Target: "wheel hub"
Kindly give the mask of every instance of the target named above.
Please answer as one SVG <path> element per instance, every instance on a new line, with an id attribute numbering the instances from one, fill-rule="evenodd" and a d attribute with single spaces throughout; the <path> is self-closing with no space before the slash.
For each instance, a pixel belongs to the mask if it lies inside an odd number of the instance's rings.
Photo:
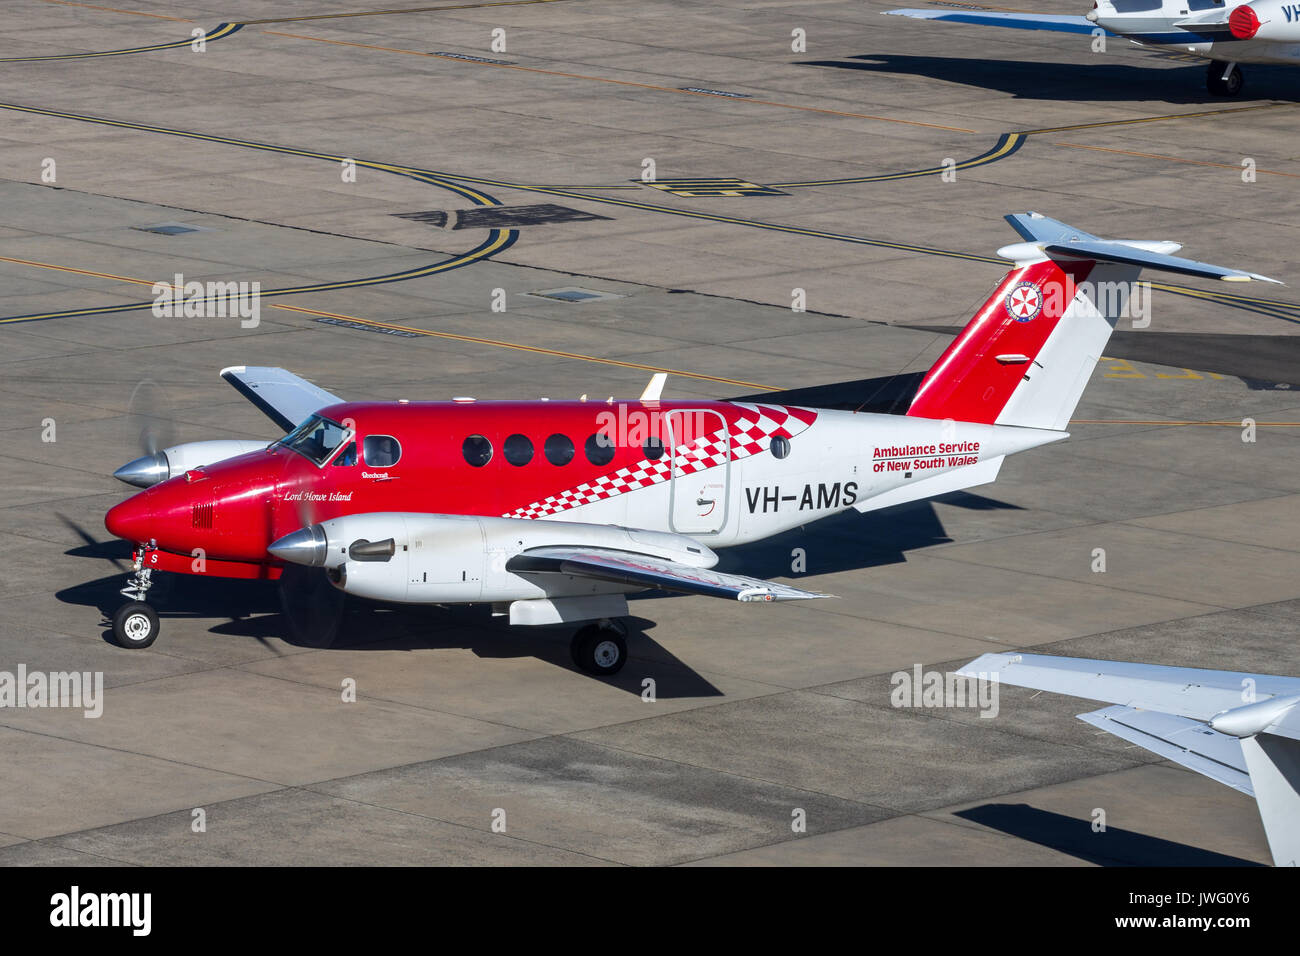
<path id="1" fill-rule="evenodd" d="M 129 638 L 139 640 L 147 637 L 150 631 L 150 624 L 146 615 L 140 613 L 130 614 L 123 623 L 123 629 Z"/>
<path id="2" fill-rule="evenodd" d="M 620 654 L 617 644 L 613 641 L 606 639 L 598 643 L 594 650 L 594 658 L 597 664 L 603 668 L 611 667 L 618 661 Z"/>

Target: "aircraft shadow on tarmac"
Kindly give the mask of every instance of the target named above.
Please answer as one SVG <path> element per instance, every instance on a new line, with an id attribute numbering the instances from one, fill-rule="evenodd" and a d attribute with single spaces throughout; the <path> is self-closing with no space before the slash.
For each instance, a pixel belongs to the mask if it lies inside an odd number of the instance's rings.
<path id="1" fill-rule="evenodd" d="M 954 492 L 929 499 L 865 513 L 847 511 L 766 539 L 720 551 L 719 570 L 766 578 L 795 578 L 869 568 L 906 561 L 906 552 L 953 541 L 946 532 L 933 504 L 939 502 L 970 510 L 1022 510 L 1017 506 L 969 492 Z M 806 568 L 801 572 L 794 571 L 795 549 L 801 549 Z M 816 590 L 816 582 L 810 582 L 808 586 Z"/>
<path id="2" fill-rule="evenodd" d="M 273 582 L 161 575 L 149 595 L 165 627 L 159 641 L 167 641 L 166 622 L 191 619 L 216 621 L 207 630 L 216 637 L 255 640 L 274 652 L 276 639 L 292 646 L 322 650 L 403 651 L 465 648 L 484 659 L 531 657 L 574 671 L 568 642 L 575 627 L 512 628 L 492 616 L 487 606 L 414 606 L 381 604 L 355 599 L 334 591 L 340 600 L 335 608 L 319 615 L 308 609 L 286 609 L 280 588 Z M 721 697 L 723 692 L 645 633 L 656 626 L 655 621 L 633 616 L 623 619 L 628 628 L 629 665 L 614 678 L 591 678 L 640 696 L 644 678 L 654 677 L 658 699 Z M 125 576 L 118 574 L 65 588 L 55 594 L 64 603 L 97 608 L 103 614 L 101 640 L 112 644 L 109 618 L 125 599 L 118 593 Z M 84 547 L 67 551 L 71 556 L 104 557 Z"/>
<path id="3" fill-rule="evenodd" d="M 437 648 L 467 648 L 481 658 L 533 657 L 572 670 L 568 641 L 574 628 L 511 628 L 483 605 L 421 606 L 380 604 L 347 597 L 324 582 L 323 575 L 304 579 L 302 569 L 289 569 L 282 583 L 160 574 L 149 595 L 162 620 L 216 619 L 210 634 L 256 640 L 274 651 L 273 638 L 294 646 L 321 649 L 395 651 Z M 930 500 L 862 514 L 850 510 L 762 541 L 721 552 L 719 568 L 761 577 L 795 578 L 868 568 L 905 561 L 907 551 L 950 541 Z M 648 617 L 636 616 L 639 609 L 653 618 L 656 599 L 686 596 L 652 591 L 629 596 L 632 615 L 626 619 L 631 659 L 635 664 L 606 682 L 640 695 L 644 677 L 654 677 L 658 698 L 722 696 L 721 690 L 646 634 L 657 625 Z M 55 596 L 64 603 L 98 608 L 105 618 L 101 639 L 111 642 L 107 621 L 125 599 L 120 595 L 132 548 L 124 541 L 99 542 L 72 521 L 63 520 L 85 543 L 65 551 L 68 556 L 111 562 L 118 573 L 62 589 Z M 932 500 L 979 511 L 1018 507 L 968 492 L 954 492 Z M 806 569 L 796 573 L 792 565 L 795 549 L 802 549 Z"/>
<path id="4" fill-rule="evenodd" d="M 1091 819 L 1084 820 L 1022 804 L 991 803 L 956 812 L 956 816 L 1033 843 L 1071 855 L 1090 863 L 1107 866 L 1260 866 L 1253 861 L 1110 826 L 1103 832 L 1093 832 Z"/>
<path id="5" fill-rule="evenodd" d="M 1093 102 L 1141 101 L 1159 100 L 1172 103 L 1232 105 L 1236 100 L 1211 97 L 1205 90 L 1203 76 L 1207 63 L 1189 64 L 1187 68 L 1161 68 L 1136 62 L 1118 62 L 1099 54 L 1097 63 L 1050 63 L 982 58 L 924 56 L 881 53 L 856 55 L 839 60 L 800 61 L 799 65 L 834 68 L 892 75 L 907 74 L 1000 91 L 1024 99 L 1071 101 L 1080 97 Z M 1275 99 L 1293 102 L 1297 97 L 1293 68 L 1248 65 L 1244 99 Z M 1116 48 L 1130 50 L 1125 43 Z"/>

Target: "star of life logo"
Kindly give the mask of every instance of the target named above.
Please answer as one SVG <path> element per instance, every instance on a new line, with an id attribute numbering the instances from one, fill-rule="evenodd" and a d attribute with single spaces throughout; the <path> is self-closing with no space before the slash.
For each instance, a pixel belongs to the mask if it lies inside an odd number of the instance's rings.
<path id="1" fill-rule="evenodd" d="M 1042 310 L 1044 299 L 1043 292 L 1040 286 L 1033 282 L 1025 281 L 1019 283 L 1011 289 L 1004 299 L 1004 305 L 1009 315 L 1018 322 L 1028 322 L 1035 318 Z"/>

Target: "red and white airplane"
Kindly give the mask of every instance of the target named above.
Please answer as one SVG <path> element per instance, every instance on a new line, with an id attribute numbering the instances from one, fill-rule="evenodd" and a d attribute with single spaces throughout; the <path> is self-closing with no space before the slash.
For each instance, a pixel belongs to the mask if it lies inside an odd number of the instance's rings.
<path id="1" fill-rule="evenodd" d="M 1176 243 L 1101 239 L 1035 213 L 1006 217 L 1025 240 L 998 251 L 1015 265 L 922 381 L 905 414 L 877 414 L 752 401 L 664 401 L 660 374 L 636 402 L 485 401 L 348 403 L 279 368 L 228 368 L 221 375 L 289 433 L 269 445 L 221 441 L 180 445 L 122 466 L 116 477 L 147 488 L 106 513 L 108 531 L 137 545 L 126 603 L 114 616 L 113 635 L 122 647 L 148 647 L 158 634 L 158 617 L 145 600 L 155 571 L 273 580 L 291 563 L 321 570 L 336 589 L 365 598 L 404 603 L 488 603 L 515 625 L 585 623 L 573 639 L 574 662 L 591 673 L 613 675 L 625 662 L 626 593 L 653 588 L 753 602 L 824 597 L 790 585 L 715 571 L 716 550 L 768 537 L 848 509 L 867 511 L 992 482 L 1007 455 L 1065 439 L 1064 431 L 1142 267 L 1235 281 L 1267 277 L 1173 257 Z"/>

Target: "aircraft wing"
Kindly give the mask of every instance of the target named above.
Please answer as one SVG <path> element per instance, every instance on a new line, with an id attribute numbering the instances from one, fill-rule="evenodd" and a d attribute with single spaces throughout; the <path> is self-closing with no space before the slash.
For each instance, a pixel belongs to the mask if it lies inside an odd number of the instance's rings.
<path id="1" fill-rule="evenodd" d="M 1040 31 L 1092 34 L 1101 28 L 1082 16 L 1018 13 L 987 11 L 968 11 L 934 10 L 905 8 L 882 12 L 888 15 L 897 15 L 911 18 Z M 1112 36 L 1108 31 L 1102 31 Z"/>
<path id="2" fill-rule="evenodd" d="M 996 654 L 985 654 L 956 672 L 966 677 L 980 677 L 1005 683 L 1206 721 L 1228 710 L 1243 707 L 1245 691 L 1251 690 L 1256 701 L 1300 695 L 1300 679 L 1280 676 L 1029 654 Z"/>
<path id="3" fill-rule="evenodd" d="M 221 370 L 221 376 L 280 427 L 287 432 L 293 429 L 311 414 L 325 406 L 342 402 L 342 399 L 282 368 L 235 366 Z"/>
<path id="4" fill-rule="evenodd" d="M 1027 654 L 986 654 L 957 671 L 960 675 L 1111 702 L 1116 705 L 1079 716 L 1080 720 L 1254 797 L 1276 865 L 1300 865 L 1300 678 Z"/>
<path id="5" fill-rule="evenodd" d="M 780 601 L 822 598 L 830 596 L 770 581 L 696 567 L 664 558 L 617 550 L 592 547 L 543 546 L 525 550 L 511 558 L 505 568 L 512 573 L 569 575 L 622 584 L 743 601 Z"/>
<path id="6" fill-rule="evenodd" d="M 1174 21 L 1173 26 L 1188 29 L 1194 29 L 1200 32 L 1210 32 L 1229 31 L 1228 9 L 1220 8 L 1206 13 Z"/>

